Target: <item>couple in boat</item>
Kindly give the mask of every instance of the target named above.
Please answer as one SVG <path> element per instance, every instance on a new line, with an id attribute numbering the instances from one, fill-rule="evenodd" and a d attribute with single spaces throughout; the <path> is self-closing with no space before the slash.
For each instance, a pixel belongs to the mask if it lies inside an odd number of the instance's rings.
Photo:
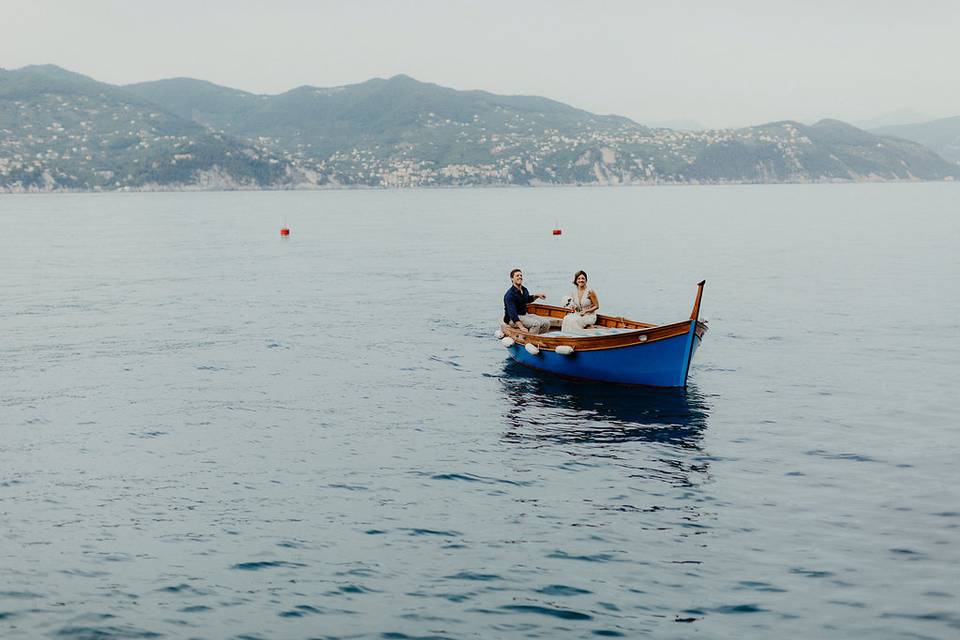
<path id="1" fill-rule="evenodd" d="M 527 304 L 547 297 L 544 293 L 531 294 L 523 284 L 523 275 L 521 269 L 514 269 L 510 272 L 511 286 L 504 295 L 504 313 L 503 322 L 513 327 L 536 334 L 545 333 L 551 329 L 550 319 L 527 312 Z M 587 274 L 581 269 L 573 276 L 574 291 L 565 301 L 565 305 L 571 312 L 564 317 L 561 330 L 565 333 L 586 335 L 588 327 L 596 323 L 599 304 L 596 292 L 589 288 Z"/>

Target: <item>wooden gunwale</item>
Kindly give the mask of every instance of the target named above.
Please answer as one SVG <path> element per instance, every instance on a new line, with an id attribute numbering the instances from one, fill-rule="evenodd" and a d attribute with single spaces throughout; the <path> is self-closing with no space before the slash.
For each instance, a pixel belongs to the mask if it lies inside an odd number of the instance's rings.
<path id="1" fill-rule="evenodd" d="M 634 329 L 626 334 L 568 337 L 552 337 L 533 334 L 502 324 L 503 333 L 512 338 L 519 344 L 533 344 L 539 348 L 552 350 L 559 346 L 571 346 L 576 351 L 589 351 L 628 347 L 651 343 L 687 334 L 690 329 L 690 320 L 663 325 L 656 325 L 638 322 L 621 317 L 598 315 L 598 326 Z M 545 317 L 561 319 L 570 312 L 564 308 L 541 304 L 529 304 L 527 312 Z M 705 323 L 697 322 L 696 335 L 701 338 L 707 329 Z M 639 338 L 646 336 L 645 341 Z"/>

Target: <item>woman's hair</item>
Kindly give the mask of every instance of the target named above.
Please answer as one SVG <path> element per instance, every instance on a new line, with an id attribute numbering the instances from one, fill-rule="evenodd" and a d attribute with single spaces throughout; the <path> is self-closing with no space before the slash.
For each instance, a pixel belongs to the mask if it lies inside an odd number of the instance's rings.
<path id="1" fill-rule="evenodd" d="M 574 274 L 572 282 L 575 286 L 577 284 L 577 280 L 580 275 L 584 276 L 585 280 L 588 280 L 588 277 L 585 271 L 581 270 Z"/>

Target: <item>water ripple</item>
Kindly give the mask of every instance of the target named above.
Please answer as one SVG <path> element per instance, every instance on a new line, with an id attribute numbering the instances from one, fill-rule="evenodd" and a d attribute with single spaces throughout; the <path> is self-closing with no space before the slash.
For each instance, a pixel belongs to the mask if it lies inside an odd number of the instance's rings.
<path id="1" fill-rule="evenodd" d="M 591 591 L 575 587 L 564 585 L 551 585 L 535 590 L 538 592 L 546 595 L 565 596 L 573 596 L 593 593 Z"/>
<path id="2" fill-rule="evenodd" d="M 539 605 L 527 605 L 516 604 L 512 605 L 504 605 L 500 607 L 502 610 L 523 613 L 532 613 L 568 620 L 592 620 L 594 616 L 573 610 Z"/>
<path id="3" fill-rule="evenodd" d="M 247 571 L 255 571 L 274 568 L 300 568 L 308 565 L 296 562 L 282 561 L 253 561 L 235 564 L 230 567 L 231 569 Z"/>
<path id="4" fill-rule="evenodd" d="M 504 579 L 496 574 L 476 573 L 474 572 L 465 571 L 447 576 L 443 579 L 454 580 L 483 581 L 502 580 Z"/>
<path id="5" fill-rule="evenodd" d="M 156 638 L 162 637 L 163 634 L 142 629 L 129 625 L 122 626 L 67 626 L 59 629 L 53 634 L 57 637 L 69 638 L 73 640 L 108 640 Z"/>
<path id="6" fill-rule="evenodd" d="M 429 475 L 430 479 L 439 480 L 462 481 L 489 484 L 506 484 L 514 486 L 529 486 L 535 483 L 528 481 L 521 481 L 490 477 L 477 475 L 469 473 L 457 473 L 427 474 L 420 472 L 416 472 L 420 475 Z"/>
<path id="7" fill-rule="evenodd" d="M 545 555 L 549 558 L 603 563 L 608 562 L 619 562 L 624 560 L 611 553 L 583 554 L 582 555 L 572 554 L 560 550 L 557 550 Z"/>

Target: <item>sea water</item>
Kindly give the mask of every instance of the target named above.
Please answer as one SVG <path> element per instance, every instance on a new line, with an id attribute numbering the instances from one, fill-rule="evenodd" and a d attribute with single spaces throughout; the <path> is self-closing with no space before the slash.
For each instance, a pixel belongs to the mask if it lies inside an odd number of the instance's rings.
<path id="1" fill-rule="evenodd" d="M 0 197 L 0 635 L 4 638 L 426 638 L 743 637 L 947 638 L 960 636 L 960 435 L 954 402 L 960 374 L 960 184 L 927 184 L 26 195 Z M 572 291 L 572 273 L 586 269 L 604 312 L 662 324 L 688 318 L 698 280 L 707 279 L 701 312 L 710 327 L 684 390 L 651 390 L 572 384 L 512 364 L 494 336 L 513 267 L 524 268 L 527 286 L 556 303 Z"/>

